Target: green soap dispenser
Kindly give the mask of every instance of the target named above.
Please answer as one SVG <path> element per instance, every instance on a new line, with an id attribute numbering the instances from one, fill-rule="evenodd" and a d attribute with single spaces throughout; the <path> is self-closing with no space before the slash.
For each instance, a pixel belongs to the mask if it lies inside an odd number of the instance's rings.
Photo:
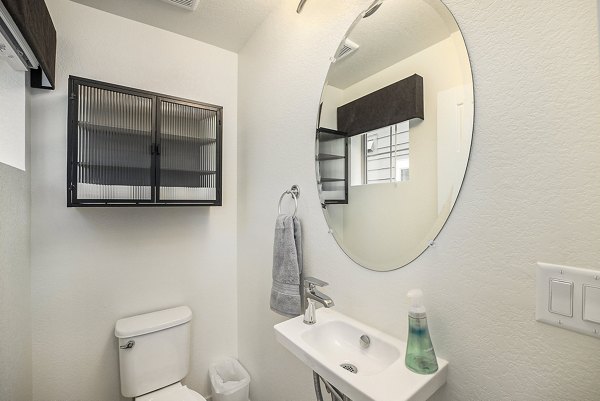
<path id="1" fill-rule="evenodd" d="M 407 293 L 410 303 L 408 314 L 409 316 L 409 328 L 405 360 L 406 367 L 417 374 L 430 374 L 435 373 L 438 369 L 438 364 L 428 328 L 425 308 L 422 301 L 423 293 L 420 289 L 413 289 Z"/>

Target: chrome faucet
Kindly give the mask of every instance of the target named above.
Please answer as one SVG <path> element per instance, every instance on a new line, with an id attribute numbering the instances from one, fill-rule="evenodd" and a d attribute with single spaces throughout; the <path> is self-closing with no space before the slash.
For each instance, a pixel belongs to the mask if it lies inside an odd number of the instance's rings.
<path id="1" fill-rule="evenodd" d="M 321 304 L 326 308 L 334 306 L 333 300 L 329 297 L 316 289 L 316 287 L 323 287 L 328 285 L 328 283 L 319 279 L 312 277 L 305 277 L 303 281 L 303 299 L 302 297 L 304 312 L 304 318 L 303 322 L 306 324 L 312 324 L 316 323 L 316 309 L 313 301 L 315 301 Z"/>

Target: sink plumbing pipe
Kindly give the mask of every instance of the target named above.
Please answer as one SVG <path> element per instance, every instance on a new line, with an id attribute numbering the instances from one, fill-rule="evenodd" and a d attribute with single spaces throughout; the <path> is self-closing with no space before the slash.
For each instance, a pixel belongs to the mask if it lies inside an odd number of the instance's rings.
<path id="1" fill-rule="evenodd" d="M 341 393 L 336 389 L 329 383 L 315 372 L 313 370 L 313 378 L 315 389 L 315 393 L 318 401 L 324 401 L 321 390 L 320 381 L 322 380 L 327 390 L 331 395 L 333 401 L 353 401 Z"/>

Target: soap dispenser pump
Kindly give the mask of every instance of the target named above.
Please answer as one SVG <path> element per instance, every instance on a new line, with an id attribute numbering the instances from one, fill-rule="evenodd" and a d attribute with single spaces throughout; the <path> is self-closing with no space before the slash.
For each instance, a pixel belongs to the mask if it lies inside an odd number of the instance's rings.
<path id="1" fill-rule="evenodd" d="M 434 373 L 438 370 L 438 366 L 436 356 L 430 336 L 427 323 L 426 311 L 422 301 L 423 295 L 421 289 L 412 289 L 407 295 L 410 301 L 409 311 L 408 312 L 409 324 L 406 354 L 405 355 L 405 363 L 408 369 L 416 373 L 423 374 L 430 374 Z"/>

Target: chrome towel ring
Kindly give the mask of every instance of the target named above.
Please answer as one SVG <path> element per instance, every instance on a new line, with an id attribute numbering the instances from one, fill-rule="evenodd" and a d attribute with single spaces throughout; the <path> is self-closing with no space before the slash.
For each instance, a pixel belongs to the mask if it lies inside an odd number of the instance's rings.
<path id="1" fill-rule="evenodd" d="M 295 205 L 294 213 L 293 213 L 292 217 L 295 217 L 298 209 L 298 198 L 300 194 L 300 191 L 298 185 L 292 185 L 292 187 L 288 190 L 284 191 L 280 197 L 278 205 L 278 212 L 281 216 L 281 204 L 283 199 L 285 195 L 291 195 L 294 201 Z"/>

